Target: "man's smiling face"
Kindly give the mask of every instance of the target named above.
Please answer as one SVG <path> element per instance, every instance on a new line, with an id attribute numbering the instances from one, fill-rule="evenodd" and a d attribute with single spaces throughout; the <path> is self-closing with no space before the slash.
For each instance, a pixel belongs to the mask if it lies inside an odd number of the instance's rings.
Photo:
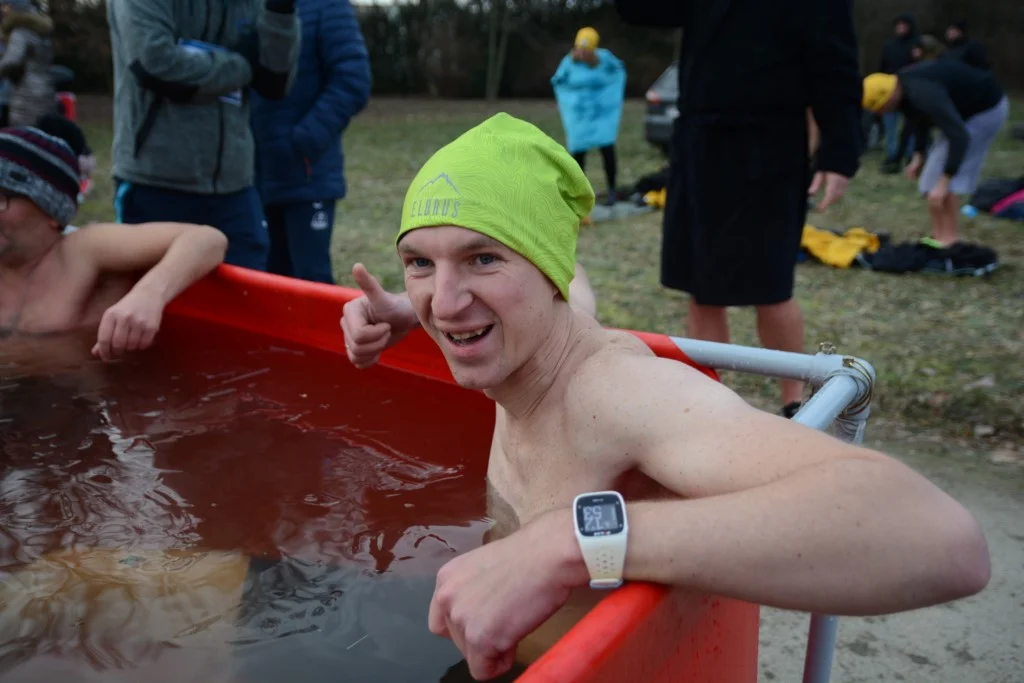
<path id="1" fill-rule="evenodd" d="M 560 296 L 555 286 L 532 263 L 499 242 L 478 232 L 454 226 L 415 229 L 403 237 L 398 248 L 404 267 L 407 293 L 423 328 L 440 347 L 457 382 L 464 387 L 482 390 L 497 387 L 536 353 L 552 329 L 555 318 L 555 299 Z"/>

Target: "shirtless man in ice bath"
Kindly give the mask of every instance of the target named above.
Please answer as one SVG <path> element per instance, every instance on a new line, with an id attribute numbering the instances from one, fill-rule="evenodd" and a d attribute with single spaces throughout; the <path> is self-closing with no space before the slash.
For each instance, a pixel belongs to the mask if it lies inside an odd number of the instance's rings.
<path id="1" fill-rule="evenodd" d="M 78 356 L 77 339 L 61 334 L 86 329 L 97 330 L 91 354 L 105 361 L 151 346 L 159 329 L 166 304 L 222 263 L 228 243 L 223 234 L 212 227 L 177 223 L 155 223 L 136 226 L 97 224 L 64 236 L 64 229 L 76 213 L 79 177 L 78 160 L 65 141 L 30 127 L 0 129 L 0 366 L 13 360 L 22 372 L 24 362 L 54 363 L 59 355 Z"/>
<path id="2" fill-rule="evenodd" d="M 593 189 L 567 152 L 533 126 L 500 113 L 436 152 L 412 182 L 404 206 L 397 247 L 405 269 L 406 294 L 390 294 L 358 263 L 352 273 L 365 295 L 345 305 L 342 324 L 350 361 L 364 369 L 415 326 L 422 326 L 440 347 L 458 384 L 482 391 L 498 405 L 488 469 L 494 527 L 488 543 L 447 563 L 439 572 L 429 616 L 429 629 L 454 640 L 477 680 L 498 676 L 515 664 L 516 651 L 543 633 L 547 645 L 606 593 L 588 588 L 590 577 L 577 539 L 571 507 L 576 494 L 610 489 L 620 492 L 627 502 L 628 542 L 622 579 L 666 584 L 787 609 L 843 615 L 870 615 L 913 609 L 969 596 L 982 590 L 991 576 L 987 543 L 974 517 L 953 499 L 897 460 L 749 406 L 732 391 L 685 364 L 657 357 L 633 335 L 603 329 L 595 319 L 569 304 L 578 224 L 594 204 Z"/>

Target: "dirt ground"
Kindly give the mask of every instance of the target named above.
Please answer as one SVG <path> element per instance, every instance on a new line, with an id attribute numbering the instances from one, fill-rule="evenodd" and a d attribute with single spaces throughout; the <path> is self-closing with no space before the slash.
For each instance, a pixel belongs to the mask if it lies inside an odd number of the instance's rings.
<path id="1" fill-rule="evenodd" d="M 842 618 L 832 672 L 832 683 L 863 683 L 878 681 L 905 681 L 909 683 L 1020 683 L 1024 678 L 1024 560 L 1024 481 L 1019 464 L 996 467 L 989 461 L 990 455 L 903 440 L 894 444 L 888 434 L 871 444 L 899 457 L 962 502 L 977 516 L 987 535 L 994 570 L 988 587 L 977 596 L 955 603 L 887 617 Z M 765 608 L 762 617 L 759 682 L 802 680 L 809 616 Z"/>

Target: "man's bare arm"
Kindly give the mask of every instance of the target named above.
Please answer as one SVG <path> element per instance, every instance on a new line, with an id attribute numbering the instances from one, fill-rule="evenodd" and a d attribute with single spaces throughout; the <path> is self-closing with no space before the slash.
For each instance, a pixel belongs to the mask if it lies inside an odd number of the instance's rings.
<path id="1" fill-rule="evenodd" d="M 676 362 L 639 357 L 604 366 L 600 379 L 584 382 L 591 414 L 600 416 L 598 434 L 620 452 L 629 454 L 636 467 L 685 499 L 629 504 L 630 535 L 625 578 L 686 586 L 757 603 L 791 609 L 853 615 L 894 612 L 957 599 L 980 591 L 989 579 L 990 567 L 986 541 L 974 517 L 953 499 L 900 462 L 875 451 L 846 444 L 826 434 L 752 408 L 725 387 Z M 582 562 L 567 518 L 565 539 L 574 561 Z"/>
<path id="2" fill-rule="evenodd" d="M 103 313 L 92 353 L 107 362 L 125 352 L 146 349 L 151 345 L 160 327 L 165 306 L 185 289 L 213 270 L 224 258 L 228 242 L 222 232 L 207 226 L 172 223 L 152 223 L 138 225 L 100 224 L 72 233 L 63 245 L 71 268 L 76 270 L 82 283 L 93 283 L 104 275 L 116 273 L 144 274 L 127 294 Z"/>
<path id="3" fill-rule="evenodd" d="M 164 305 L 222 263 L 227 249 L 227 238 L 218 230 L 208 226 L 177 223 L 151 223 L 137 225 L 97 224 L 69 235 L 67 248 L 73 259 L 95 271 L 96 275 L 107 273 L 145 273 L 133 287 L 132 292 L 145 292 L 154 296 Z"/>

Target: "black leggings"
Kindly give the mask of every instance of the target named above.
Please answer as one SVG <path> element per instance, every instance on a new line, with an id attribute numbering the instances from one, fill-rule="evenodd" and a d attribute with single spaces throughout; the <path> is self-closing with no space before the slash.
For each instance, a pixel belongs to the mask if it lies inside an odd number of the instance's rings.
<path id="1" fill-rule="evenodd" d="M 610 145 L 599 148 L 603 159 L 604 168 L 608 184 L 609 191 L 614 191 L 616 187 L 615 183 L 617 171 L 615 149 L 614 145 Z M 585 162 L 587 151 L 574 153 L 573 157 L 577 162 L 581 168 L 585 170 Z"/>

